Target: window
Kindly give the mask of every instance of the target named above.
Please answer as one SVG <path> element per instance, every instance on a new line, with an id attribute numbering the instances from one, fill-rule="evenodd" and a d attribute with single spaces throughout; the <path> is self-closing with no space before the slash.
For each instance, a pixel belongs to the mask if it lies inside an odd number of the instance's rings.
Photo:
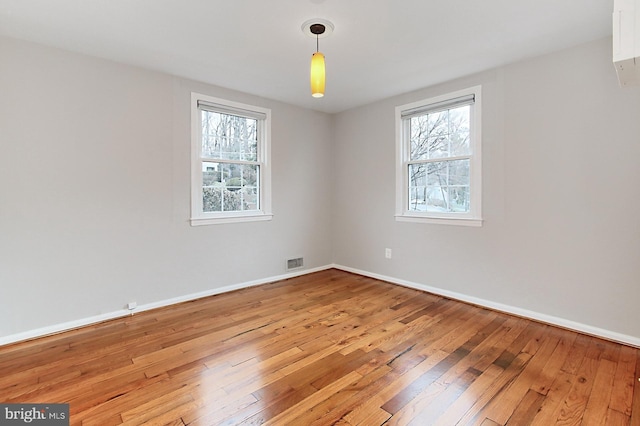
<path id="1" fill-rule="evenodd" d="M 402 221 L 417 221 L 435 223 L 481 226 L 481 177 L 480 86 L 403 106 L 396 107 L 397 149 L 397 170 L 396 219 Z"/>
<path id="2" fill-rule="evenodd" d="M 270 110 L 192 93 L 192 211 L 191 224 L 195 225 L 271 219 L 270 204 L 270 177 L 269 162 Z"/>

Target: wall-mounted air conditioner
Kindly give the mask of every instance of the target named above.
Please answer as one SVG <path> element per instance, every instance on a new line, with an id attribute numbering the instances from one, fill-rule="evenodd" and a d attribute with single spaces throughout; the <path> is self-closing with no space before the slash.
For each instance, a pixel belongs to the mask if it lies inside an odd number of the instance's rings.
<path id="1" fill-rule="evenodd" d="M 640 0 L 614 0 L 613 25 L 613 60 L 619 80 L 621 86 L 640 85 Z"/>

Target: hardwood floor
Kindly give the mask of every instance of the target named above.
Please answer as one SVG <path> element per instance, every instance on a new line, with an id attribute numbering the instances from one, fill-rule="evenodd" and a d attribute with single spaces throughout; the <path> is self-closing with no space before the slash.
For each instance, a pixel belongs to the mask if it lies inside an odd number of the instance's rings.
<path id="1" fill-rule="evenodd" d="M 206 298 L 24 343 L 0 347 L 0 403 L 70 403 L 71 425 L 155 424 L 160 425 L 466 425 L 640 425 L 640 350 L 337 270 L 329 270 L 284 281 Z"/>

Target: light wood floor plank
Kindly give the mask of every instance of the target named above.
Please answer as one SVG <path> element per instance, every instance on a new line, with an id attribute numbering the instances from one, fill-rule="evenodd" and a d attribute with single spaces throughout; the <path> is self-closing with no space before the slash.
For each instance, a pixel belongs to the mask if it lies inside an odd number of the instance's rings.
<path id="1" fill-rule="evenodd" d="M 632 348 L 625 346 L 621 346 L 620 355 L 617 365 L 614 381 L 616 385 L 612 389 L 611 399 L 609 404 L 610 408 L 626 415 L 630 416 L 632 408 L 633 395 L 635 382 L 635 363 L 636 351 Z"/>
<path id="2" fill-rule="evenodd" d="M 640 350 L 370 278 L 332 269 L 162 308 L 52 336 L 0 347 L 0 402 L 70 403 L 71 425 L 263 425 L 471 425 L 514 425 L 595 424 L 640 426 Z"/>
<path id="3" fill-rule="evenodd" d="M 630 426 L 640 426 L 640 349 L 636 351 L 636 360 L 634 382 L 634 388 L 632 402 L 631 417 Z"/>

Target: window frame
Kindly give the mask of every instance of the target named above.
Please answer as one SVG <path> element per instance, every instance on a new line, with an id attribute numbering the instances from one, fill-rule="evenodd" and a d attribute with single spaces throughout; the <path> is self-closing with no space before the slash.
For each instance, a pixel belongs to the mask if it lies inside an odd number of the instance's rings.
<path id="1" fill-rule="evenodd" d="M 190 220 L 191 226 L 196 226 L 227 223 L 260 221 L 271 220 L 273 216 L 271 209 L 271 178 L 270 155 L 271 123 L 271 110 L 269 109 L 227 100 L 198 93 L 192 92 L 191 97 L 191 216 Z M 206 110 L 257 119 L 258 132 L 257 143 L 257 164 L 259 168 L 258 182 L 259 200 L 259 210 L 237 211 L 207 212 L 203 211 L 203 181 L 202 164 L 204 160 L 202 153 L 202 129 L 201 110 L 199 103 L 206 104 Z"/>
<path id="2" fill-rule="evenodd" d="M 396 206 L 395 217 L 396 221 L 471 226 L 482 226 L 482 172 L 481 103 L 481 86 L 476 86 L 395 107 L 396 139 Z M 409 169 L 411 149 L 410 132 L 410 117 L 402 117 L 410 111 L 415 110 L 425 114 L 444 110 L 456 106 L 455 99 L 469 97 L 475 98 L 470 107 L 469 127 L 470 133 L 470 172 L 469 179 L 470 201 L 470 212 L 421 212 L 409 210 Z M 442 157 L 442 161 L 453 161 L 456 157 Z M 438 107 L 446 103 L 448 107 Z"/>

